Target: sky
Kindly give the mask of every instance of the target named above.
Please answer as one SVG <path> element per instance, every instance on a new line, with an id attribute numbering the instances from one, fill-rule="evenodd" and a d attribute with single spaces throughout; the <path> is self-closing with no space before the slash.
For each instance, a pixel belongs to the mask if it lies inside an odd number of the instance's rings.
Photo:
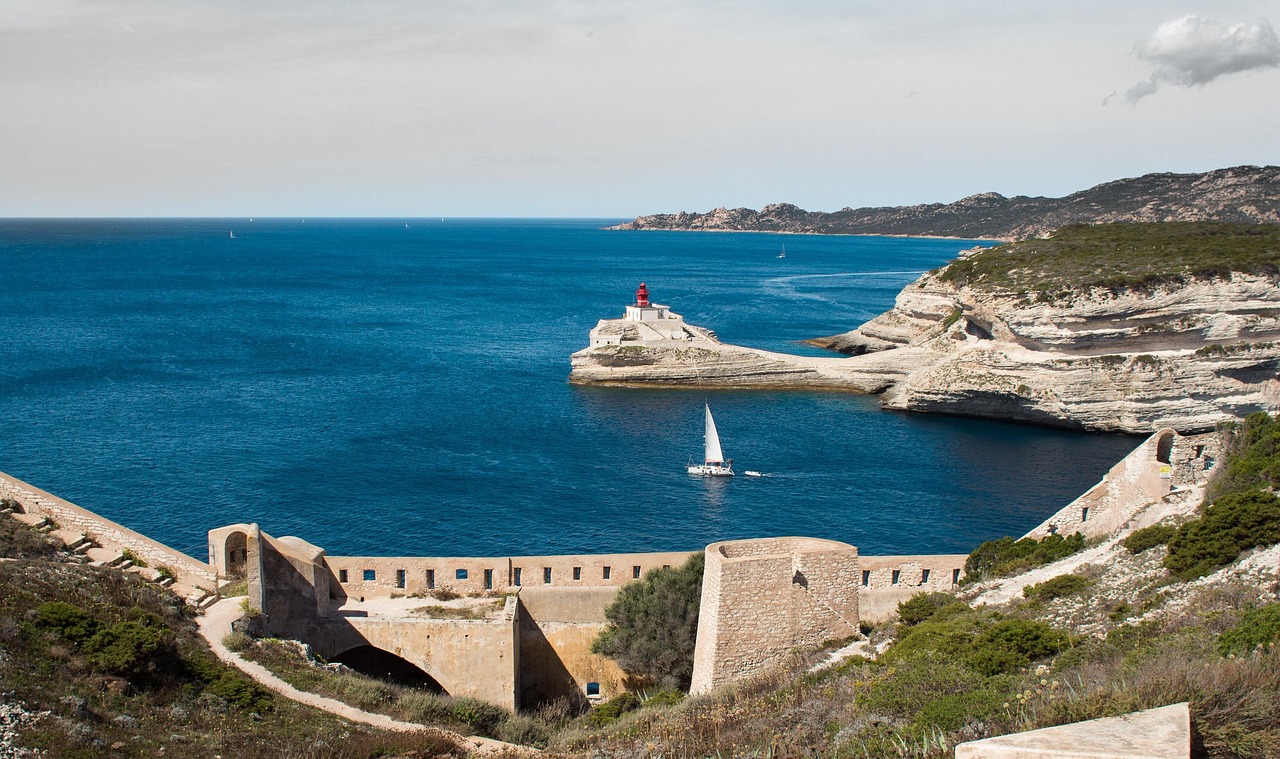
<path id="1" fill-rule="evenodd" d="M 788 202 L 813 210 L 953 201 L 977 192 L 1059 196 L 1109 180 L 1159 171 L 1196 172 L 1238 164 L 1280 164 L 1280 6 L 1273 2 L 1115 0 L 854 2 L 829 0 L 599 0 L 0 0 L 0 216 L 483 216 L 612 217 Z"/>

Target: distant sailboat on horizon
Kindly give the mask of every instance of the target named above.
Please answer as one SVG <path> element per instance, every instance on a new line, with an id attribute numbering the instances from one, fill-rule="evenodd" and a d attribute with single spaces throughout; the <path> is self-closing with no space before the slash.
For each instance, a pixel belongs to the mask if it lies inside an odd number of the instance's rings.
<path id="1" fill-rule="evenodd" d="M 704 463 L 695 465 L 691 460 L 687 466 L 688 473 L 692 475 L 707 476 L 734 476 L 731 459 L 725 459 L 721 446 L 717 430 L 708 404 L 704 404 L 705 413 L 704 420 Z"/>
<path id="2" fill-rule="evenodd" d="M 786 258 L 785 244 L 783 244 L 781 251 L 775 258 L 781 259 Z"/>
<path id="3" fill-rule="evenodd" d="M 235 239 L 234 231 L 232 229 L 229 233 L 229 238 L 231 239 Z"/>

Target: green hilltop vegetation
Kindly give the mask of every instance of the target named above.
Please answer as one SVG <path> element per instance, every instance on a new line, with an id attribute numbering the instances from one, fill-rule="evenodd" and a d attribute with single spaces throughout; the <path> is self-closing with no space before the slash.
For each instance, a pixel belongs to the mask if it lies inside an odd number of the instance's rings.
<path id="1" fill-rule="evenodd" d="M 1060 228 L 1047 238 L 1027 240 L 997 246 L 951 263 L 939 271 L 940 280 L 991 292 L 1010 293 L 1045 301 L 1096 288 L 1113 291 L 1147 290 L 1162 286 L 1225 277 L 1235 272 L 1280 278 L 1280 225 L 1203 222 L 1168 222 L 1164 223 L 1116 223 L 1096 225 L 1076 224 Z"/>

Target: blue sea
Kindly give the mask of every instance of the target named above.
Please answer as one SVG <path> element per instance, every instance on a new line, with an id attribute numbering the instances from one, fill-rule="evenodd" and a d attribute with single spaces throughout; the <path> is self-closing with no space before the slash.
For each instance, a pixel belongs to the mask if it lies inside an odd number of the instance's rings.
<path id="1" fill-rule="evenodd" d="M 847 541 L 866 553 L 968 552 L 980 540 L 1023 533 L 1098 480 L 1139 439 L 880 410 L 875 397 L 815 392 L 599 389 L 568 385 L 569 359 L 599 318 L 617 317 L 643 280 L 655 299 L 730 342 L 781 351 L 820 353 L 795 341 L 849 330 L 891 306 L 898 289 L 974 243 L 931 239 L 602 231 L 612 220 L 202 219 L 194 220 L 0 220 L 0 469 L 202 559 L 207 529 L 252 520 L 274 536 L 297 535 L 336 554 L 470 556 L 695 549 L 715 540 L 802 534 Z M 703 402 L 712 405 L 727 456 L 768 478 L 690 478 L 683 465 L 701 451 Z"/>

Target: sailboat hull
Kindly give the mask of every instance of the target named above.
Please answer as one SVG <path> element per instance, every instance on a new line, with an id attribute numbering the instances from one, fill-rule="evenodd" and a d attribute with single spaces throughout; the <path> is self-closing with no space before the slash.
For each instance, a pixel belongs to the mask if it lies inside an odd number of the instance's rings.
<path id="1" fill-rule="evenodd" d="M 729 465 L 705 464 L 703 465 L 688 465 L 687 470 L 690 475 L 731 477 L 735 474 Z"/>

